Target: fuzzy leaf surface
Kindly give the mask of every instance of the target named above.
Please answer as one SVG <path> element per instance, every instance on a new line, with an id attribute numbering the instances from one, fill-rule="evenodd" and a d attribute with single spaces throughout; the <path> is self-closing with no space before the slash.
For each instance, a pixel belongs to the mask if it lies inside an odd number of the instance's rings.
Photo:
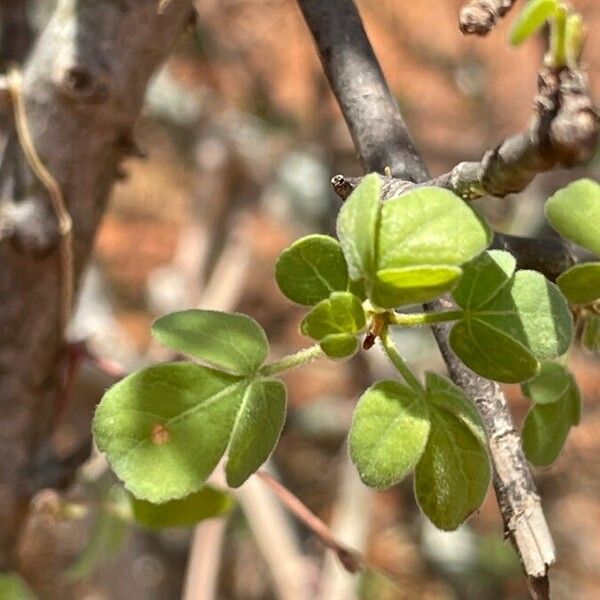
<path id="1" fill-rule="evenodd" d="M 234 374 L 252 374 L 263 364 L 268 355 L 269 348 L 265 332 L 257 322 L 243 314 L 193 309 L 166 315 L 156 320 L 152 327 L 152 334 L 163 345 L 189 355 Z"/>

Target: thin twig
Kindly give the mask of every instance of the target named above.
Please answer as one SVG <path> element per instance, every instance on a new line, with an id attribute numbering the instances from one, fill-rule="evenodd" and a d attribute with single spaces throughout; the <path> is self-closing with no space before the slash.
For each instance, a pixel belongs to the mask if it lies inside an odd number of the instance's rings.
<path id="1" fill-rule="evenodd" d="M 305 504 L 283 485 L 264 470 L 260 470 L 256 474 L 278 497 L 287 508 L 291 512 L 320 540 L 322 544 L 334 552 L 346 570 L 351 573 L 355 573 L 359 571 L 364 560 L 359 553 L 343 545 L 336 540 L 329 527 L 307 507 Z"/>

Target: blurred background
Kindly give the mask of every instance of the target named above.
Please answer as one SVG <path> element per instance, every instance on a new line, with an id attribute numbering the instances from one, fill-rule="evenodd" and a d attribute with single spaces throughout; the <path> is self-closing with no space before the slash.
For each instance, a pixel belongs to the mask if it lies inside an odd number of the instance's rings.
<path id="1" fill-rule="evenodd" d="M 274 284 L 274 263 L 280 251 L 303 233 L 331 231 L 340 204 L 328 185 L 333 174 L 360 175 L 360 169 L 347 130 L 323 75 L 309 34 L 294 0 L 198 0 L 198 23 L 182 37 L 169 60 L 152 81 L 135 138 L 146 157 L 124 163 L 124 178 L 115 187 L 85 279 L 71 333 L 72 340 L 86 339 L 94 354 L 128 371 L 167 356 L 150 341 L 151 321 L 165 312 L 196 306 L 245 312 L 258 320 L 267 331 L 276 355 L 292 352 L 309 343 L 297 332 L 303 310 L 285 299 Z M 409 480 L 385 493 L 374 493 L 361 485 L 348 459 L 345 440 L 356 398 L 374 379 L 391 374 L 376 348 L 346 363 L 319 362 L 288 374 L 289 416 L 282 438 L 268 468 L 335 532 L 337 538 L 363 553 L 371 567 L 350 576 L 304 527 L 287 514 L 259 481 L 246 484 L 228 518 L 204 522 L 196 528 L 147 532 L 120 519 L 121 492 L 100 456 L 89 461 L 58 512 L 52 493 L 40 495 L 20 552 L 41 598 L 141 600 L 187 599 L 266 600 L 526 599 L 527 595 L 516 556 L 503 538 L 501 521 L 492 491 L 480 511 L 455 533 L 440 533 L 418 512 Z M 463 39 L 456 24 L 461 0 L 360 0 L 358 4 L 377 54 L 416 141 L 435 176 L 464 160 L 476 160 L 505 137 L 526 128 L 535 94 L 537 72 L 544 49 L 541 38 L 514 50 L 505 40 L 512 16 L 486 39 Z M 587 600 L 600 597 L 600 374 L 597 361 L 574 349 L 571 364 L 585 397 L 582 424 L 571 431 L 564 453 L 551 468 L 534 472 L 560 558 L 550 573 L 556 599 Z M 551 235 L 543 221 L 543 201 L 556 189 L 582 174 L 598 179 L 600 163 L 596 160 L 585 170 L 544 175 L 519 196 L 481 201 L 477 205 L 499 231 L 525 235 Z M 59 451 L 68 454 L 87 432 L 87 415 L 111 380 L 88 364 L 77 381 L 75 396 L 57 424 L 54 442 Z M 588 25 L 589 38 L 583 59 L 600 99 L 600 5 L 592 0 L 573 0 Z M 431 335 L 421 331 L 405 333 L 397 342 L 415 370 L 444 370 Z M 29 22 L 34 32 L 42 28 L 55 2 L 30 2 Z M 529 407 L 517 386 L 505 387 L 518 425 Z"/>

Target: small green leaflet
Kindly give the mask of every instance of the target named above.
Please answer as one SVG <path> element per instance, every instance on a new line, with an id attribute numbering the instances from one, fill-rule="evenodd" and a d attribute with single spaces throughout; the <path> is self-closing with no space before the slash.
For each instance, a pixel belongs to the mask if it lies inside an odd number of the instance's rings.
<path id="1" fill-rule="evenodd" d="M 464 311 L 463 318 L 454 325 L 450 335 L 450 343 L 455 352 L 467 366 L 482 376 L 498 381 L 514 383 L 529 379 L 537 373 L 539 366 L 538 359 L 554 358 L 564 353 L 570 345 L 573 335 L 572 317 L 566 301 L 556 286 L 534 271 L 519 271 L 514 274 L 514 260 L 503 251 L 489 251 L 463 267 L 465 274 L 454 292 L 455 299 Z"/>
<path id="2" fill-rule="evenodd" d="M 328 357 L 335 360 L 340 360 L 349 358 L 357 352 L 358 348 L 358 340 L 355 335 L 347 334 L 341 333 L 343 334 L 334 334 L 328 335 L 321 340 L 320 343 L 321 348 Z"/>
<path id="3" fill-rule="evenodd" d="M 363 482 L 378 489 L 385 489 L 400 482 L 416 465 L 425 448 L 430 427 L 427 405 L 423 393 L 401 383 L 386 380 L 374 384 L 361 396 L 355 411 L 349 437 L 350 454 Z"/>
<path id="4" fill-rule="evenodd" d="M 322 300 L 328 298 L 331 292 L 347 290 L 348 282 L 348 272 L 345 259 L 338 241 L 328 236 L 322 235 L 311 235 L 298 240 L 281 254 L 276 264 L 276 280 L 280 289 L 286 297 L 299 304 L 306 305 L 313 305 Z"/>
<path id="5" fill-rule="evenodd" d="M 394 307 L 422 302 L 441 295 L 452 289 L 462 274 L 460 267 L 449 265 L 442 265 L 434 266 L 426 265 L 421 267 L 410 267 L 382 269 L 377 272 L 372 294 L 372 300 L 376 305 L 384 307 Z"/>
<path id="6" fill-rule="evenodd" d="M 554 14 L 557 8 L 557 0 L 529 0 L 522 9 L 511 29 L 509 37 L 510 43 L 515 46 L 519 45 L 539 30 Z"/>
<path id="7" fill-rule="evenodd" d="M 580 179 L 558 191 L 548 200 L 545 206 L 546 215 L 553 228 L 566 238 L 599 255 L 600 255 L 600 185 L 589 179 Z"/>
<path id="8" fill-rule="evenodd" d="M 245 315 L 215 311 L 194 309 L 168 314 L 156 320 L 152 327 L 152 335 L 165 346 L 187 354 L 234 374 L 249 375 L 257 371 L 267 358 L 269 349 L 265 332 L 256 321 Z"/>
<path id="9" fill-rule="evenodd" d="M 372 295 L 373 302 L 384 308 L 391 308 L 405 304 L 430 300 L 453 288 L 461 274 L 459 266 L 481 253 L 490 243 L 490 229 L 465 202 L 449 191 L 434 187 L 424 187 L 413 190 L 398 198 L 387 201 L 382 206 L 377 245 L 377 267 L 376 280 Z"/>
<path id="10" fill-rule="evenodd" d="M 600 354 L 600 316 L 595 314 L 591 314 L 586 316 L 582 337 L 582 346 L 586 351 L 591 353 Z"/>
<path id="11" fill-rule="evenodd" d="M 265 462 L 277 444 L 285 420 L 286 410 L 286 389 L 281 381 L 274 379 L 260 379 L 252 382 L 247 388 L 236 418 L 231 435 L 231 439 L 228 450 L 228 460 L 225 471 L 228 485 L 232 487 L 239 487 Z"/>
<path id="12" fill-rule="evenodd" d="M 182 499 L 174 500 L 161 504 L 153 504 L 130 495 L 130 501 L 133 515 L 137 523 L 146 528 L 155 529 L 169 527 L 187 527 L 209 518 L 219 517 L 228 513 L 234 505 L 233 498 L 224 492 L 215 489 L 209 486 L 205 486 L 200 490 Z"/>
<path id="13" fill-rule="evenodd" d="M 542 364 L 540 372 L 536 377 L 522 386 L 522 391 L 534 404 L 526 416 L 522 432 L 523 448 L 528 460 L 538 466 L 546 466 L 552 464 L 558 457 L 571 427 L 578 424 L 581 416 L 581 396 L 577 385 L 571 373 L 561 365 L 547 361 Z"/>
<path id="14" fill-rule="evenodd" d="M 337 233 L 348 267 L 349 275 L 352 280 L 364 279 L 368 282 L 375 272 L 376 240 L 379 223 L 381 204 L 380 198 L 381 192 L 381 181 L 378 174 L 373 173 L 364 177 L 362 181 L 345 202 L 338 215 L 337 222 Z"/>
<path id="15" fill-rule="evenodd" d="M 483 503 L 492 476 L 481 418 L 469 400 L 460 389 L 447 379 L 429 372 L 426 377 L 427 395 L 431 425 L 428 441 L 424 452 L 416 467 L 415 474 L 415 489 L 416 497 L 423 511 L 436 527 L 445 530 L 454 530 Z"/>
<path id="16" fill-rule="evenodd" d="M 333 292 L 329 298 L 318 303 L 306 316 L 303 320 L 300 327 L 302 333 L 318 341 L 332 334 L 357 334 L 365 325 L 365 316 L 362 304 L 358 298 L 349 292 Z"/>
<path id="17" fill-rule="evenodd" d="M 558 286 L 569 301 L 574 304 L 588 304 L 600 299 L 600 262 L 595 262 L 576 265 L 560 275 L 557 280 Z"/>
<path id="18" fill-rule="evenodd" d="M 99 449 L 105 453 L 113 470 L 136 497 L 156 503 L 181 498 L 200 489 L 225 452 L 239 407 L 249 384 L 248 380 L 189 363 L 173 363 L 153 366 L 130 375 L 108 390 L 97 408 L 93 424 L 94 435 Z"/>

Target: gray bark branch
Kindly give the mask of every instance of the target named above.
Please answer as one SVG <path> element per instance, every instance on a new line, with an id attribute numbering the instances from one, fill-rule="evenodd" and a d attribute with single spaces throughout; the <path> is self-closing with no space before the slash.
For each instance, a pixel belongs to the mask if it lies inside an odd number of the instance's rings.
<path id="1" fill-rule="evenodd" d="M 162 15 L 158 13 L 156 0 L 62 0 L 36 45 L 24 69 L 23 92 L 28 120 L 38 154 L 61 186 L 74 226 L 75 274 L 78 279 L 89 256 L 96 231 L 121 160 L 131 151 L 131 130 L 139 114 L 149 78 L 183 28 L 192 10 L 189 0 L 172 0 Z M 14 565 L 13 547 L 31 496 L 31 475 L 48 454 L 49 439 L 56 398 L 59 393 L 64 357 L 63 333 L 57 325 L 58 298 L 58 233 L 47 193 L 29 170 L 15 136 L 10 113 L 2 115 L 0 170 L 0 231 L 4 232 L 0 249 L 0 443 L 0 571 Z"/>
<path id="2" fill-rule="evenodd" d="M 315 40 L 324 69 L 350 128 L 366 171 L 382 172 L 389 166 L 395 177 L 418 183 L 430 180 L 427 168 L 416 151 L 383 76 L 352 0 L 297 0 Z M 434 333 L 452 378 L 471 397 L 482 414 L 486 428 L 494 471 L 494 487 L 507 533 L 519 554 L 535 598 L 545 598 L 544 590 L 547 586 L 547 569 L 555 560 L 554 545 L 546 523 L 531 472 L 521 449 L 519 436 L 516 430 L 505 398 L 498 384 L 486 380 L 469 371 L 454 354 L 449 345 L 447 328 L 436 326 Z M 447 306 L 446 300 L 428 304 L 427 310 L 444 310 Z"/>
<path id="3" fill-rule="evenodd" d="M 516 0 L 470 0 L 461 10 L 459 18 L 459 27 L 464 34 L 473 34 L 483 36 L 488 34 L 494 26 L 498 20 L 510 11 Z"/>

